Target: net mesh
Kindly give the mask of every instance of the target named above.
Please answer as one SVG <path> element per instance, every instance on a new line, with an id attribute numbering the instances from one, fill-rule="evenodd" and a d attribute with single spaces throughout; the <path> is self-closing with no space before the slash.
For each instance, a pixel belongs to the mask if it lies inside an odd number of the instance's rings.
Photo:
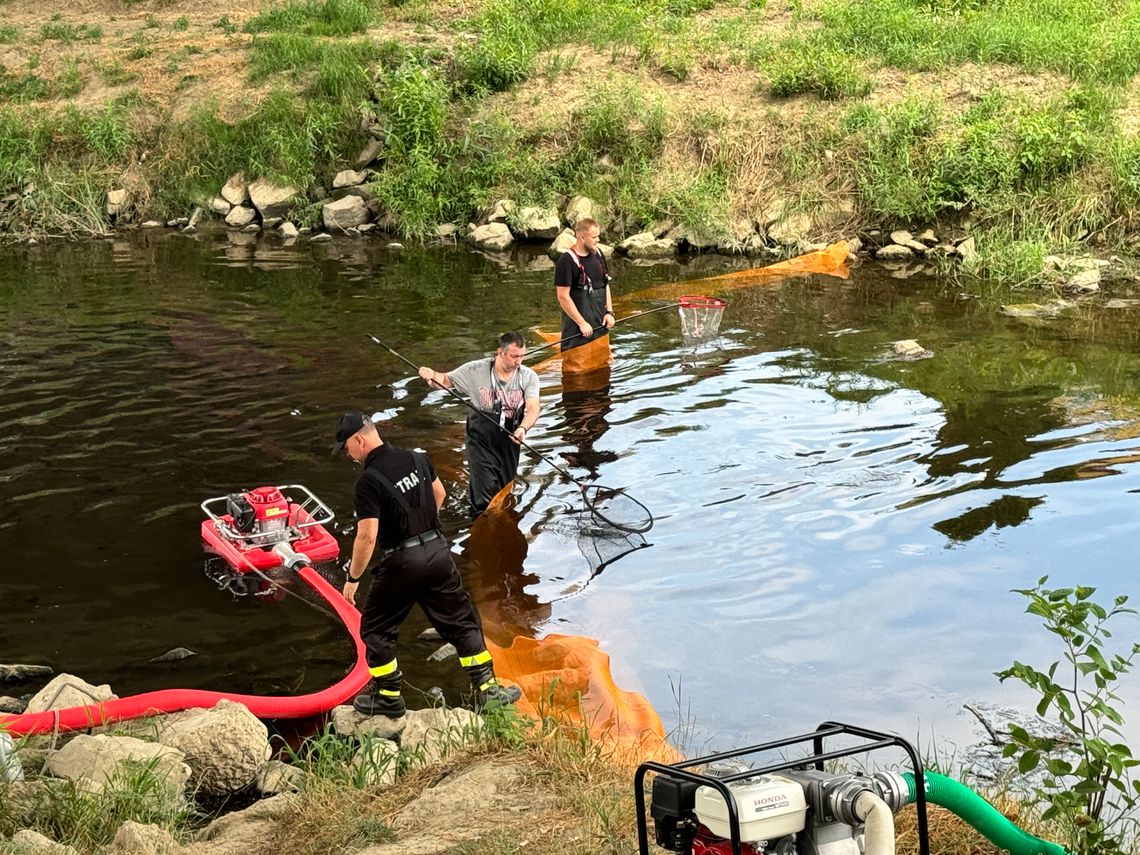
<path id="1" fill-rule="evenodd" d="M 726 301 L 718 298 L 694 295 L 680 297 L 678 303 L 683 339 L 687 346 L 699 345 L 717 336 Z"/>
<path id="2" fill-rule="evenodd" d="M 623 490 L 599 485 L 591 485 L 583 488 L 583 497 L 587 508 L 597 520 L 622 532 L 643 533 L 652 529 L 654 519 L 648 508 Z"/>

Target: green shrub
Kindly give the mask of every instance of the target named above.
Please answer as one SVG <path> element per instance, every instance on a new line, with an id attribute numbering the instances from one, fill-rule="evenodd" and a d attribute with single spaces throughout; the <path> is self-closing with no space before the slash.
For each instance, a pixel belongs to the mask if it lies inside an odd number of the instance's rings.
<path id="1" fill-rule="evenodd" d="M 20 31 L 17 27 L 9 25 L 0 26 L 0 44 L 9 44 L 16 43 L 20 37 Z"/>
<path id="2" fill-rule="evenodd" d="M 1043 766 L 1045 774 L 1041 784 L 1033 788 L 1041 801 L 1048 805 L 1041 818 L 1059 823 L 1068 836 L 1068 851 L 1096 855 L 1121 855 L 1132 848 L 1125 845 L 1119 825 L 1125 825 L 1140 804 L 1140 786 L 1130 781 L 1131 770 L 1140 765 L 1123 739 L 1123 702 L 1116 689 L 1140 652 L 1140 644 L 1124 645 L 1125 653 L 1112 653 L 1106 648 L 1112 634 L 1106 625 L 1118 616 L 1137 613 L 1126 605 L 1128 596 L 1116 596 L 1108 609 L 1093 600 L 1094 587 L 1048 589 L 1046 575 L 1033 588 L 1016 590 L 1029 601 L 1026 612 L 1039 618 L 1047 631 L 1060 640 L 1061 656 L 1044 670 L 1019 662 L 995 674 L 1003 681 L 1013 677 L 1038 693 L 1037 716 L 1053 713 L 1072 742 L 1076 763 L 1057 753 L 1058 739 L 1034 736 L 1021 726 L 1010 725 L 1011 743 L 1005 748 L 1005 756 L 1018 756 L 1018 769 L 1023 775 Z"/>
<path id="3" fill-rule="evenodd" d="M 83 115 L 74 110 L 69 114 L 80 129 L 80 134 L 90 148 L 107 161 L 117 161 L 124 158 L 134 142 L 129 110 L 113 102 L 108 104 L 101 110 Z"/>
<path id="4" fill-rule="evenodd" d="M 576 137 L 574 145 L 576 152 L 592 161 L 607 155 L 616 164 L 653 159 L 661 153 L 667 128 L 667 109 L 661 100 L 647 101 L 635 85 L 617 82 L 599 89 L 594 97 L 573 112 L 571 126 Z"/>
<path id="5" fill-rule="evenodd" d="M 184 15 L 176 19 L 173 23 L 173 29 L 177 32 L 183 32 L 189 29 L 189 19 Z"/>
<path id="6" fill-rule="evenodd" d="M 137 78 L 137 74 L 127 71 L 120 62 L 114 61 L 112 63 L 100 66 L 99 70 L 100 78 L 105 85 L 114 87 L 126 84 Z"/>
<path id="7" fill-rule="evenodd" d="M 230 36 L 238 32 L 238 26 L 231 22 L 228 15 L 224 15 L 213 23 L 214 28 L 220 28 L 226 36 Z"/>
<path id="8" fill-rule="evenodd" d="M 1047 179 L 1066 174 L 1087 159 L 1091 152 L 1094 139 L 1087 129 L 1083 113 L 1054 105 L 1045 105 L 1022 116 L 1016 127 L 1016 134 L 1022 171 L 1025 177 L 1030 181 Z"/>
<path id="9" fill-rule="evenodd" d="M 1117 194 L 1122 207 L 1130 208 L 1140 203 L 1140 139 L 1134 137 L 1119 140 L 1110 153 Z"/>
<path id="10" fill-rule="evenodd" d="M 838 50 L 816 43 L 794 40 L 787 43 L 765 66 L 770 78 L 770 92 L 777 97 L 788 97 L 801 94 L 813 93 L 826 100 L 835 100 L 846 97 L 860 97 L 869 93 L 872 87 L 871 81 L 858 67 L 855 62 Z"/>
<path id="11" fill-rule="evenodd" d="M 470 92 L 495 92 L 504 91 L 528 78 L 532 74 L 538 50 L 537 44 L 532 35 L 520 22 L 516 21 L 509 25 L 490 33 L 483 35 L 473 44 L 462 47 L 458 52 L 456 62 L 456 76 L 461 86 Z"/>
<path id="12" fill-rule="evenodd" d="M 421 65 L 414 61 L 406 61 L 384 76 L 378 85 L 376 94 L 378 115 L 388 129 L 388 146 L 397 158 L 414 154 L 432 158 L 441 151 L 444 124 L 448 111 L 449 94 L 447 84 L 433 67 Z"/>
<path id="13" fill-rule="evenodd" d="M 63 61 L 61 70 L 54 83 L 54 94 L 58 97 L 67 98 L 74 97 L 83 89 L 84 80 L 79 70 L 77 61 L 73 58 Z"/>

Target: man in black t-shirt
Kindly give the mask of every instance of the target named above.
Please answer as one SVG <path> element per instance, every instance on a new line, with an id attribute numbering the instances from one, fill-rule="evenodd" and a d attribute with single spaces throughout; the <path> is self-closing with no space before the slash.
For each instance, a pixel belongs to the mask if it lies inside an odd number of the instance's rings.
<path id="1" fill-rule="evenodd" d="M 615 321 L 609 284 L 610 278 L 604 257 L 597 247 L 600 231 L 598 223 L 590 218 L 584 218 L 575 225 L 575 244 L 557 260 L 555 268 L 555 283 L 558 302 L 562 312 L 561 349 L 565 351 L 585 344 L 594 339 L 608 334 Z"/>
<path id="2" fill-rule="evenodd" d="M 455 566 L 437 513 L 447 495 L 427 454 L 408 451 L 382 441 L 373 422 L 359 411 L 345 414 L 338 424 L 333 454 L 343 451 L 364 469 L 355 486 L 354 501 L 357 529 L 343 593 L 348 602 L 355 603 L 357 588 L 378 546 L 381 551 L 379 564 L 372 568 L 373 577 L 362 609 L 360 632 L 372 681 L 364 693 L 354 699 L 353 706 L 359 713 L 399 718 L 407 710 L 401 694 L 402 676 L 394 654 L 400 626 L 417 602 L 443 639 L 454 645 L 475 689 L 478 706 L 512 703 L 520 697 L 519 689 L 498 683 L 483 637 L 481 622 Z"/>

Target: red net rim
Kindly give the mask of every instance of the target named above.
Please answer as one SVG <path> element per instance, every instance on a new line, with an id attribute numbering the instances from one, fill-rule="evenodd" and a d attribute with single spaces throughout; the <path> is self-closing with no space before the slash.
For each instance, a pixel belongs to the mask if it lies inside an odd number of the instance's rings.
<path id="1" fill-rule="evenodd" d="M 682 296 L 679 300 L 679 306 L 683 309 L 693 308 L 702 309 L 721 309 L 725 308 L 727 304 L 725 300 L 718 298 L 706 296 L 692 295 L 690 296 Z"/>

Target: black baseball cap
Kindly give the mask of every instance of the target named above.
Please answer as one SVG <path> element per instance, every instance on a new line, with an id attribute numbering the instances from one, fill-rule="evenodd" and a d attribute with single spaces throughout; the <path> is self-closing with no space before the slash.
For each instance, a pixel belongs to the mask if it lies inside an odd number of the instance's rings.
<path id="1" fill-rule="evenodd" d="M 345 413 L 340 419 L 335 434 L 336 441 L 330 453 L 334 456 L 342 452 L 348 439 L 358 432 L 367 424 L 371 423 L 371 419 L 362 412 L 358 411 Z"/>

